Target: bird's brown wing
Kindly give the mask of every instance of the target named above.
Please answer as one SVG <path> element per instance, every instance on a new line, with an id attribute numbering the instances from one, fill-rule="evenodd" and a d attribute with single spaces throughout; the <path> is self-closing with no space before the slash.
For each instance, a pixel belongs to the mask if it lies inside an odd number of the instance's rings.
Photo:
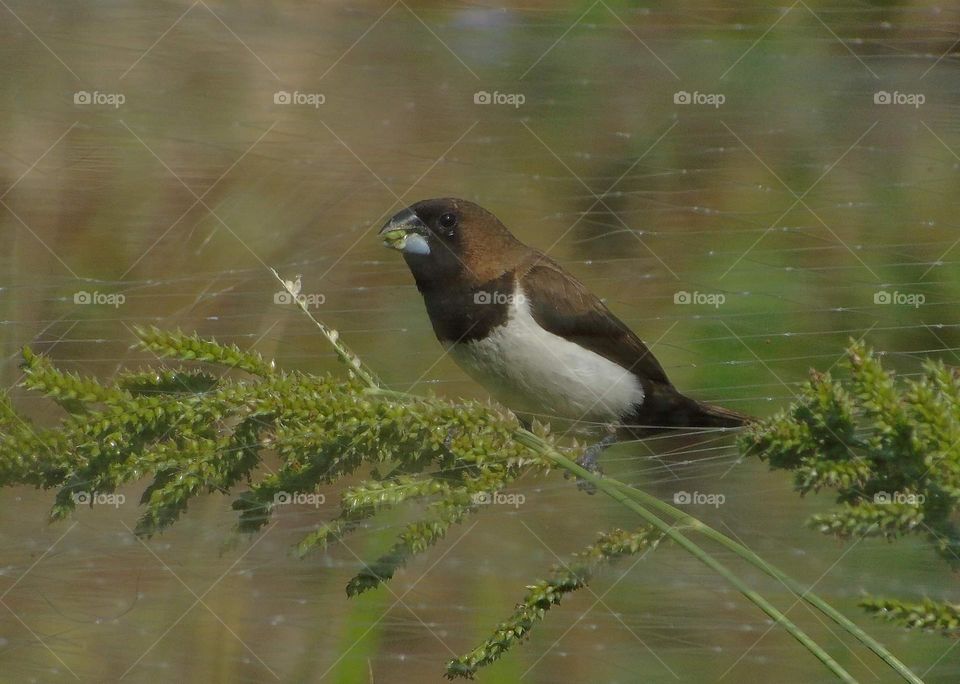
<path id="1" fill-rule="evenodd" d="M 517 276 L 534 318 L 547 331 L 578 344 L 631 371 L 647 386 L 649 381 L 671 385 L 663 368 L 644 343 L 595 296 L 581 283 L 568 273 L 558 264 L 540 252 L 534 252 L 517 267 Z"/>

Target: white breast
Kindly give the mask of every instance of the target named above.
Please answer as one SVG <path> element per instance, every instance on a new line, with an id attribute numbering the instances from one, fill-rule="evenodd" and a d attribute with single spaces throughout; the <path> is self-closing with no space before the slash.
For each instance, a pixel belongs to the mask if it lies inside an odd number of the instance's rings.
<path id="1" fill-rule="evenodd" d="M 528 303 L 518 289 L 513 298 L 506 323 L 493 329 L 484 339 L 453 345 L 450 354 L 461 367 L 502 403 L 516 411 L 555 416 L 563 419 L 616 423 L 644 399 L 643 388 L 634 375 L 604 357 L 543 329 L 532 316 Z"/>

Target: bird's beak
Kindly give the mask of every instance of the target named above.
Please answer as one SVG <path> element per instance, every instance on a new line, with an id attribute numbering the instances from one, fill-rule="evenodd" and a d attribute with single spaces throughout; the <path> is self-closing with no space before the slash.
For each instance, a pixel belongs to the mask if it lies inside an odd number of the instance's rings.
<path id="1" fill-rule="evenodd" d="M 427 240 L 428 232 L 426 224 L 410 209 L 405 209 L 392 217 L 382 228 L 379 232 L 379 236 L 383 239 L 385 246 L 410 254 L 426 255 L 430 253 L 430 248 Z"/>

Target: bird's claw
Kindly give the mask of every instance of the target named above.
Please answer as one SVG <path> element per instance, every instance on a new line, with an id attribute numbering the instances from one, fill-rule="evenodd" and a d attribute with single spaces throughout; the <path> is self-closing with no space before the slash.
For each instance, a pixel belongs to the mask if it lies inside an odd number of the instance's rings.
<path id="1" fill-rule="evenodd" d="M 608 436 L 587 448 L 576 461 L 577 464 L 594 475 L 602 477 L 603 473 L 599 463 L 599 457 L 606 448 L 616 441 L 615 435 L 608 435 Z M 583 478 L 577 477 L 577 488 L 590 494 L 595 494 L 597 490 L 596 486 Z"/>
<path id="2" fill-rule="evenodd" d="M 599 462 L 599 457 L 606 445 L 600 443 L 589 446 L 576 461 L 578 465 L 594 474 L 602 475 L 602 471 Z"/>
<path id="3" fill-rule="evenodd" d="M 586 449 L 582 455 L 576 461 L 578 465 L 597 476 L 602 476 L 602 470 L 599 463 L 599 456 L 605 446 L 598 443 L 593 445 Z M 578 476 L 576 483 L 578 490 L 583 491 L 591 495 L 595 494 L 597 490 L 596 486 L 592 483 Z"/>

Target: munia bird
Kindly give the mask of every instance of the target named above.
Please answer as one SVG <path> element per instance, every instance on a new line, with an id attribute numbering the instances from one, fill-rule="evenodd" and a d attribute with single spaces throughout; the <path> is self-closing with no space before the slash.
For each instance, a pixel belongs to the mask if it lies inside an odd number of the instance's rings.
<path id="1" fill-rule="evenodd" d="M 401 251 L 423 298 L 436 337 L 461 368 L 522 419 L 544 415 L 577 423 L 603 425 L 620 437 L 644 437 L 659 431 L 681 428 L 735 428 L 752 420 L 734 411 L 695 400 L 679 392 L 669 380 L 663 368 L 641 339 L 608 309 L 600 299 L 547 255 L 520 242 L 493 214 L 474 203 L 453 197 L 420 201 L 393 216 L 379 232 L 386 245 Z"/>

